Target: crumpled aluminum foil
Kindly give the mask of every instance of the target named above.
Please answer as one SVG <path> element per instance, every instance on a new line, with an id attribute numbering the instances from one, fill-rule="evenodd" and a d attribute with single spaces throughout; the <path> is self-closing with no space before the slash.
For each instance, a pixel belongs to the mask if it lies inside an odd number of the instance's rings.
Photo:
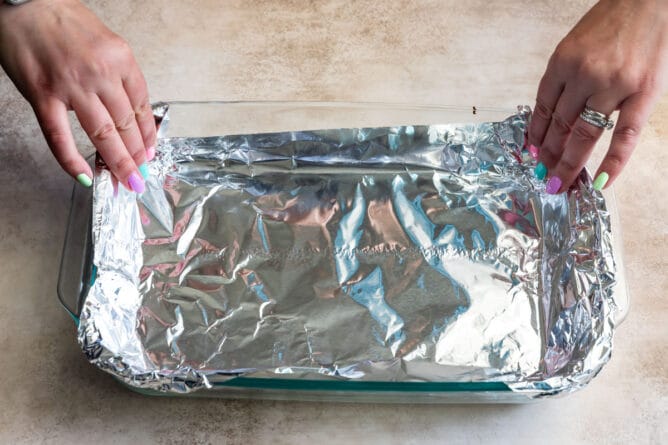
<path id="1" fill-rule="evenodd" d="M 550 395 L 583 387 L 610 358 L 616 306 L 612 290 L 616 274 L 608 212 L 602 195 L 594 190 L 585 171 L 570 191 L 553 197 L 533 175 L 534 164 L 523 146 L 530 110 L 525 107 L 503 122 L 349 129 L 195 138 L 161 138 L 145 194 L 138 196 L 121 188 L 115 198 L 110 172 L 100 168 L 95 177 L 93 222 L 95 281 L 85 300 L 79 324 L 79 341 L 91 362 L 133 386 L 177 393 L 191 392 L 239 376 L 345 380 L 455 382 L 500 381 L 531 396 Z"/>

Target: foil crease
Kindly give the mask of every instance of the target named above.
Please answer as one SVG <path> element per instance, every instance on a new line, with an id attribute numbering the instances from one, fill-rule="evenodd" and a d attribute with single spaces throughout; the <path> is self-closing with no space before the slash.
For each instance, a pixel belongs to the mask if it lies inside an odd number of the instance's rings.
<path id="1" fill-rule="evenodd" d="M 144 195 L 138 196 L 119 187 L 116 197 L 111 174 L 104 168 L 97 169 L 94 187 L 93 226 L 95 280 L 83 304 L 78 333 L 80 344 L 91 362 L 133 386 L 183 394 L 240 376 L 259 376 L 273 378 L 448 382 L 502 381 L 514 390 L 535 397 L 575 390 L 590 382 L 610 357 L 616 307 L 613 290 L 616 273 L 609 217 L 603 196 L 594 190 L 585 171 L 567 194 L 549 195 L 533 174 L 534 164 L 523 145 L 531 110 L 523 107 L 503 122 L 347 129 L 193 138 L 161 138 Z"/>

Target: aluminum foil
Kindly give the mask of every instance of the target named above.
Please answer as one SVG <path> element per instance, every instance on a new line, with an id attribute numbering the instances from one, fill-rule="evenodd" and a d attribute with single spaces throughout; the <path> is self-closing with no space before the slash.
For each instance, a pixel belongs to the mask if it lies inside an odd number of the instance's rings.
<path id="1" fill-rule="evenodd" d="M 212 387 L 236 376 L 400 382 L 504 382 L 513 390 L 537 397 L 577 389 L 588 383 L 610 357 L 616 307 L 613 290 L 616 274 L 608 212 L 603 198 L 584 171 L 569 192 L 555 196 L 545 193 L 544 183 L 533 178 L 533 162 L 523 146 L 530 112 L 526 106 L 503 122 L 326 130 L 197 138 L 161 138 L 144 195 L 139 196 L 121 189 L 115 198 L 111 175 L 104 167 L 95 174 L 93 218 L 95 281 L 85 300 L 79 324 L 79 340 L 90 361 L 133 386 L 177 393 Z"/>

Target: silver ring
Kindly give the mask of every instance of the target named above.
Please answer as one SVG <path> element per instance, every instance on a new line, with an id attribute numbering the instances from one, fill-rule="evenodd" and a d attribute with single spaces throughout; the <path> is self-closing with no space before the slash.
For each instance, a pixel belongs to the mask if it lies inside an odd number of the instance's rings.
<path id="1" fill-rule="evenodd" d="M 614 121 L 604 114 L 585 106 L 584 110 L 580 113 L 579 117 L 584 121 L 594 126 L 601 128 L 611 130 L 614 126 Z"/>

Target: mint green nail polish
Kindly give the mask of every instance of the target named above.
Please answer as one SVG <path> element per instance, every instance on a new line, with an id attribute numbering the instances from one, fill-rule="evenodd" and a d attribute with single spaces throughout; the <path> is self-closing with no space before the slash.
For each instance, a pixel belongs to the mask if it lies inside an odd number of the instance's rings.
<path id="1" fill-rule="evenodd" d="M 607 183 L 609 179 L 609 175 L 605 172 L 601 172 L 593 182 L 593 189 L 599 191 L 603 189 Z"/>
<path id="2" fill-rule="evenodd" d="M 150 173 L 148 167 L 146 163 L 144 163 L 138 167 L 138 169 L 144 179 L 147 179 L 150 175 Z"/>
<path id="3" fill-rule="evenodd" d="M 92 179 L 86 174 L 82 173 L 78 175 L 77 174 L 76 178 L 79 183 L 85 187 L 91 187 L 92 183 Z"/>
<path id="4" fill-rule="evenodd" d="M 545 178 L 547 174 L 547 169 L 545 165 L 541 162 L 539 162 L 535 168 L 534 173 L 537 179 L 541 180 L 545 179 Z"/>

